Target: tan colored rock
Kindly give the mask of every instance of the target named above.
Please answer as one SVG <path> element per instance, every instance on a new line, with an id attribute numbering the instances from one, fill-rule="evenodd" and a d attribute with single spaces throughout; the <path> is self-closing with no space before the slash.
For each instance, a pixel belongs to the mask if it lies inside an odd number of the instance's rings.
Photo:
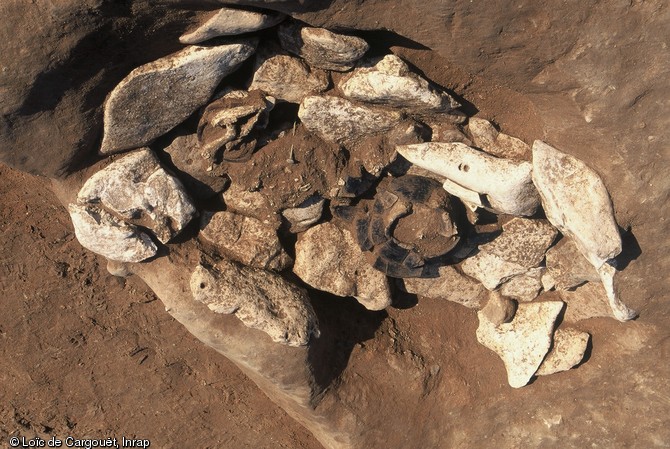
<path id="1" fill-rule="evenodd" d="M 614 286 L 614 276 L 616 271 L 608 262 L 621 252 L 622 244 L 610 197 L 603 182 L 598 174 L 581 161 L 552 147 L 541 141 L 535 141 L 533 145 L 533 180 L 539 191 L 547 218 L 555 226 L 566 236 L 572 239 L 579 250 L 598 271 L 608 294 L 610 305 L 617 319 L 624 321 L 634 318 L 637 314 L 621 302 L 616 293 Z"/>
<path id="2" fill-rule="evenodd" d="M 503 224 L 503 232 L 491 242 L 481 246 L 481 250 L 497 255 L 510 262 L 516 263 L 528 268 L 536 267 L 541 264 L 545 257 L 545 253 L 557 236 L 558 232 L 548 221 L 540 219 L 515 218 Z"/>
<path id="3" fill-rule="evenodd" d="M 229 314 L 234 313 L 246 326 L 266 332 L 273 341 L 291 346 L 300 346 L 307 345 L 313 337 L 319 337 L 318 320 L 305 292 L 272 272 L 246 267 L 241 267 L 232 262 L 222 259 L 214 267 L 197 266 L 191 276 L 190 287 L 194 299 L 207 305 L 210 310 L 218 313 Z"/>
<path id="4" fill-rule="evenodd" d="M 588 333 L 571 328 L 557 329 L 554 335 L 552 348 L 541 365 L 536 374 L 539 375 L 548 375 L 568 370 L 578 364 L 583 360 L 590 336 Z"/>
<path id="5" fill-rule="evenodd" d="M 524 216 L 533 214 L 539 205 L 539 196 L 532 182 L 531 175 L 531 164 L 524 161 L 514 161 L 495 157 L 461 143 L 441 143 L 431 142 L 421 144 L 398 146 L 397 151 L 410 162 L 445 177 L 450 181 L 464 189 L 474 192 L 471 196 L 482 195 L 487 202 L 487 206 L 496 212 Z"/>
<path id="6" fill-rule="evenodd" d="M 115 87 L 106 100 L 104 108 L 104 133 L 100 152 L 106 154 L 141 147 L 151 142 L 185 120 L 189 116 L 208 101 L 217 86 L 224 77 L 231 73 L 255 51 L 256 42 L 248 39 L 224 45 L 212 46 L 193 46 L 135 69 Z"/>
<path id="7" fill-rule="evenodd" d="M 580 252 L 572 240 L 568 238 L 564 238 L 557 244 L 546 252 L 546 261 L 547 273 L 553 281 L 553 286 L 558 290 L 567 290 L 578 286 L 588 281 L 595 282 L 600 281 L 600 277 L 596 270 Z"/>
<path id="8" fill-rule="evenodd" d="M 260 90 L 280 100 L 295 103 L 301 103 L 305 97 L 319 94 L 328 89 L 330 82 L 328 73 L 320 69 L 312 69 L 300 59 L 287 55 L 276 54 L 268 57 L 259 65 L 254 74 L 249 90 Z"/>
<path id="9" fill-rule="evenodd" d="M 573 323 L 592 318 L 615 318 L 608 302 L 607 294 L 601 282 L 588 282 L 572 291 L 558 291 L 560 298 L 567 304 L 564 321 L 569 323 Z"/>
<path id="10" fill-rule="evenodd" d="M 487 319 L 483 311 L 478 312 L 479 326 L 477 330 L 477 338 L 480 343 L 498 354 L 504 362 L 507 371 L 509 384 L 514 388 L 519 388 L 525 386 L 537 371 L 549 350 L 552 342 L 552 336 L 556 320 L 564 305 L 561 301 L 546 301 L 548 302 L 526 303 L 520 304 L 512 321 L 497 326 Z"/>
<path id="11" fill-rule="evenodd" d="M 503 257 L 484 251 L 480 251 L 476 255 L 469 257 L 462 262 L 461 267 L 464 273 L 478 280 L 489 290 L 494 290 L 501 284 L 516 276 L 527 272 L 528 268 L 517 263 L 507 261 Z"/>
<path id="12" fill-rule="evenodd" d="M 515 299 L 521 302 L 530 302 L 538 296 L 543 287 L 542 280 L 543 268 L 532 268 L 525 273 L 513 277 L 502 285 L 500 288 L 500 293 L 505 296 Z"/>
<path id="13" fill-rule="evenodd" d="M 305 127 L 325 140 L 342 144 L 354 142 L 366 136 L 387 131 L 400 123 L 402 119 L 402 114 L 396 111 L 388 110 L 355 104 L 345 99 L 329 96 L 311 96 L 305 98 L 300 106 L 298 116 Z"/>
<path id="14" fill-rule="evenodd" d="M 202 23 L 195 28 L 180 36 L 179 41 L 184 44 L 197 44 L 219 36 L 227 36 L 236 35 L 253 32 L 268 28 L 278 24 L 287 17 L 280 13 L 267 11 L 263 13 L 234 8 L 229 8 L 225 7 L 220 9 L 212 14 Z"/>
<path id="15" fill-rule="evenodd" d="M 139 262 L 154 256 L 158 248 L 148 235 L 142 232 L 136 227 L 125 223 L 99 207 L 92 205 L 84 205 L 70 204 L 68 208 L 75 232 L 75 236 L 82 246 L 95 253 L 103 256 L 111 260 L 122 262 Z"/>
<path id="16" fill-rule="evenodd" d="M 358 245 L 349 231 L 339 228 L 331 223 L 324 223 L 311 228 L 299 235 L 296 245 L 296 258 L 293 270 L 302 280 L 314 288 L 344 297 L 351 296 L 355 297 L 362 305 L 371 310 L 382 310 L 391 304 L 391 294 L 386 276 L 369 265 Z"/>
<path id="17" fill-rule="evenodd" d="M 206 212 L 202 215 L 200 236 L 206 241 L 214 245 L 220 252 L 234 260 L 250 267 L 278 271 L 282 271 L 290 266 L 291 260 L 281 246 L 275 229 L 254 218 L 226 211 L 219 212 Z"/>
<path id="18" fill-rule="evenodd" d="M 497 292 L 490 292 L 489 299 L 486 304 L 481 310 L 482 315 L 491 323 L 497 326 L 511 321 L 515 315 L 517 306 L 513 301 Z"/>
<path id="19" fill-rule="evenodd" d="M 323 28 L 317 28 L 300 25 L 296 22 L 286 21 L 280 25 L 278 34 L 282 47 L 286 50 L 303 58 L 312 66 L 326 70 L 345 71 L 351 69 L 354 65 L 368 50 L 369 46 L 362 38 L 332 32 Z"/>
<path id="20" fill-rule="evenodd" d="M 468 120 L 468 130 L 471 136 L 475 146 L 480 148 L 484 151 L 498 157 L 510 159 L 531 160 L 531 147 L 527 144 L 519 139 L 500 132 L 488 121 L 480 118 L 473 117 Z"/>
<path id="21" fill-rule="evenodd" d="M 78 193 L 77 200 L 79 204 L 97 203 L 126 220 L 148 227 L 163 243 L 168 242 L 182 230 L 196 214 L 196 210 L 180 181 L 166 172 L 150 149 L 145 148 L 130 153 L 116 160 L 89 178 Z"/>
<path id="22" fill-rule="evenodd" d="M 391 54 L 363 64 L 342 79 L 338 86 L 346 98 L 363 102 L 382 105 L 405 110 L 412 113 L 440 113 L 447 112 L 459 107 L 459 103 L 448 94 L 435 88 L 427 80 L 412 72 L 407 64 L 399 57 Z"/>
<path id="23" fill-rule="evenodd" d="M 438 277 L 434 278 L 407 278 L 403 280 L 404 284 L 404 289 L 406 292 L 429 298 L 455 302 L 469 308 L 480 308 L 485 290 L 480 283 L 473 280 L 461 274 L 452 266 L 447 265 L 438 269 Z"/>

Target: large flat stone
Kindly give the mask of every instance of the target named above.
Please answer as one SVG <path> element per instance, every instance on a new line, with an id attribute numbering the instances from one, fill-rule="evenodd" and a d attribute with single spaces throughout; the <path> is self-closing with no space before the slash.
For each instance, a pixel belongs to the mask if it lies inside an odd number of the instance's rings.
<path id="1" fill-rule="evenodd" d="M 298 115 L 305 127 L 325 140 L 342 144 L 356 141 L 366 136 L 387 131 L 400 123 L 403 117 L 400 112 L 356 104 L 341 98 L 329 96 L 311 96 L 305 98 L 301 104 Z"/>
<path id="2" fill-rule="evenodd" d="M 290 266 L 291 260 L 284 250 L 278 238 L 275 228 L 263 223 L 258 219 L 226 211 L 206 212 L 202 215 L 200 236 L 206 241 L 212 244 L 221 252 L 232 259 L 245 265 L 256 268 L 281 271 Z"/>
<path id="3" fill-rule="evenodd" d="M 469 308 L 479 308 L 485 296 L 485 290 L 481 284 L 459 273 L 454 267 L 448 265 L 438 268 L 438 277 L 434 278 L 407 278 L 403 280 L 404 286 L 404 290 L 410 293 L 429 298 L 455 302 Z"/>
<path id="4" fill-rule="evenodd" d="M 524 386 L 529 382 L 540 366 L 550 348 L 556 319 L 561 311 L 564 304 L 559 301 L 546 301 L 548 302 L 528 303 L 520 304 L 512 321 L 496 325 L 487 319 L 482 311 L 478 312 L 479 326 L 477 330 L 477 338 L 480 343 L 498 354 L 504 362 L 507 371 L 509 384 L 514 388 L 519 388 Z"/>
<path id="5" fill-rule="evenodd" d="M 179 124 L 208 101 L 217 86 L 224 77 L 231 73 L 255 51 L 256 41 L 247 39 L 224 45 L 202 46 L 191 46 L 181 51 L 136 68 L 117 85 L 106 100 L 104 110 L 104 133 L 100 152 L 106 154 L 141 147 L 151 142 Z"/>
<path id="6" fill-rule="evenodd" d="M 533 143 L 533 180 L 539 191 L 547 218 L 565 235 L 572 239 L 579 250 L 599 272 L 608 295 L 609 301 L 616 318 L 624 322 L 636 316 L 636 312 L 624 305 L 618 297 L 614 283 L 614 278 L 616 271 L 609 261 L 622 251 L 622 243 L 609 194 L 600 176 L 583 162 L 538 140 Z"/>
<path id="7" fill-rule="evenodd" d="M 293 271 L 305 282 L 314 288 L 344 297 L 351 296 L 355 297 L 362 305 L 371 310 L 382 310 L 391 304 L 391 294 L 386 276 L 369 265 L 358 245 L 349 231 L 339 228 L 331 223 L 324 223 L 311 228 L 299 235 L 296 245 L 296 257 Z"/>
<path id="8" fill-rule="evenodd" d="M 539 206 L 540 199 L 531 178 L 531 164 L 524 161 L 515 161 L 498 158 L 460 143 L 441 143 L 432 142 L 412 145 L 398 146 L 397 151 L 410 162 L 447 178 L 452 183 L 472 192 L 473 196 L 478 194 L 484 196 L 483 203 L 495 211 L 512 215 L 528 216 L 533 214 Z M 452 192 L 457 196 L 463 192 Z M 472 199 L 464 198 L 472 203 Z M 448 190 L 448 185 L 444 187 Z"/>
<path id="9" fill-rule="evenodd" d="M 439 90 L 430 84 L 427 80 L 412 72 L 407 64 L 400 57 L 390 54 L 380 59 L 367 62 L 342 79 L 338 86 L 344 96 L 350 99 L 368 103 L 384 105 L 395 108 L 399 108 L 414 113 L 438 113 L 447 112 L 461 105 L 447 93 Z"/>
<path id="10" fill-rule="evenodd" d="M 503 232 L 491 242 L 481 246 L 480 250 L 496 255 L 508 261 L 530 268 L 537 267 L 544 260 L 547 250 L 555 239 L 558 233 L 556 229 L 546 220 L 539 219 L 515 218 L 503 224 Z"/>
<path id="11" fill-rule="evenodd" d="M 318 320 L 305 292 L 272 272 L 241 266 L 224 259 L 212 267 L 197 265 L 190 279 L 190 287 L 194 300 L 204 303 L 214 312 L 226 314 L 234 313 L 246 326 L 263 331 L 269 335 L 273 341 L 291 346 L 300 346 L 307 345 L 312 337 L 319 337 Z"/>
<path id="12" fill-rule="evenodd" d="M 568 238 L 564 238 L 557 244 L 546 252 L 546 266 L 547 270 L 546 274 L 551 278 L 553 286 L 558 290 L 567 290 L 578 286 L 588 281 L 596 282 L 600 281 L 600 277 L 595 269 L 588 261 L 578 249 L 572 240 Z"/>

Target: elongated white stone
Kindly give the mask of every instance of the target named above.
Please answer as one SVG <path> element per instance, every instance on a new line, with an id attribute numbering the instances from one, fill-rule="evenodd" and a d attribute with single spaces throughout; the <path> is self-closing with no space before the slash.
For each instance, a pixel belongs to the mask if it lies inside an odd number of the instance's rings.
<path id="1" fill-rule="evenodd" d="M 184 44 L 196 44 L 220 36 L 224 36 L 237 35 L 257 31 L 271 27 L 279 23 L 284 20 L 286 16 L 280 13 L 272 12 L 259 12 L 230 8 L 221 8 L 195 29 L 186 33 L 179 38 L 179 41 Z"/>
<path id="2" fill-rule="evenodd" d="M 468 190 L 484 195 L 491 209 L 497 212 L 523 216 L 532 215 L 539 205 L 539 197 L 531 178 L 531 164 L 524 161 L 515 161 L 497 158 L 458 142 L 452 143 L 441 143 L 432 142 L 410 145 L 398 146 L 397 151 L 412 163 L 446 177 L 452 182 Z M 465 201 L 474 202 L 469 193 Z"/>
<path id="3" fill-rule="evenodd" d="M 255 51 L 256 41 L 248 39 L 225 45 L 211 46 L 191 46 L 181 51 L 136 68 L 117 85 L 106 100 L 104 108 L 104 133 L 100 151 L 105 154 L 141 147 L 151 142 L 182 122 L 198 108 L 206 103 L 222 79 L 234 71 Z"/>
<path id="4" fill-rule="evenodd" d="M 616 271 L 609 261 L 621 252 L 622 244 L 610 197 L 603 182 L 598 174 L 577 158 L 561 152 L 545 143 L 538 140 L 533 143 L 533 180 L 539 191 L 547 219 L 565 235 L 573 240 L 579 250 L 598 271 L 605 287 L 611 307 L 617 319 L 624 321 L 634 318 L 637 313 L 621 303 L 614 286 L 614 276 Z"/>

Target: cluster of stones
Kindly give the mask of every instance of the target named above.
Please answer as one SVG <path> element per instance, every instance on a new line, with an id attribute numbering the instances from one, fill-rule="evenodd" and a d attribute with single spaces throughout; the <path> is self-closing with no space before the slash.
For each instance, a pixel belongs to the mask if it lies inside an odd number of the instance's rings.
<path id="1" fill-rule="evenodd" d="M 478 340 L 503 358 L 512 387 L 525 386 L 532 377 L 569 369 L 581 361 L 590 335 L 567 326 L 556 327 L 557 318 L 568 303 L 563 323 L 595 316 L 612 316 L 623 321 L 635 316 L 616 296 L 614 259 L 621 251 L 621 240 L 609 196 L 599 176 L 584 163 L 538 140 L 531 146 L 499 131 L 487 120 L 466 117 L 450 94 L 417 74 L 399 56 L 366 57 L 369 47 L 363 39 L 301 24 L 278 13 L 223 8 L 180 38 L 186 49 L 135 69 L 108 95 L 101 154 L 130 151 L 90 177 L 69 209 L 80 244 L 113 261 L 133 263 L 150 259 L 199 216 L 198 237 L 204 252 L 200 263 L 192 267 L 191 288 L 192 297 L 219 314 L 234 314 L 248 326 L 265 331 L 274 341 L 298 347 L 319 336 L 318 323 L 306 291 L 287 279 L 289 270 L 314 289 L 356 299 L 370 311 L 391 306 L 397 288 L 420 296 L 454 301 L 479 311 Z M 236 37 L 276 26 L 276 38 Z M 562 300 L 544 300 L 542 293 L 556 289 Z M 155 140 L 167 134 L 172 137 L 165 145 Z M 240 73 L 254 71 L 245 81 Z"/>

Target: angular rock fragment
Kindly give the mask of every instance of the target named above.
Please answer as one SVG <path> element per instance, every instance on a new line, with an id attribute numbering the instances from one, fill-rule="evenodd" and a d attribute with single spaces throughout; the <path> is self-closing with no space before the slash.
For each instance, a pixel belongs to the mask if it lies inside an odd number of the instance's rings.
<path id="1" fill-rule="evenodd" d="M 588 333 L 571 328 L 557 329 L 554 335 L 552 348 L 536 373 L 538 375 L 548 375 L 568 370 L 578 364 L 583 360 L 590 336 Z"/>
<path id="2" fill-rule="evenodd" d="M 469 308 L 479 308 L 485 291 L 481 284 L 459 273 L 456 269 L 451 266 L 443 266 L 438 269 L 438 277 L 434 278 L 407 278 L 403 280 L 403 288 L 406 292 L 433 299 L 446 300 L 455 302 Z"/>
<path id="3" fill-rule="evenodd" d="M 369 46 L 362 38 L 335 33 L 325 29 L 304 26 L 296 22 L 287 22 L 280 24 L 278 36 L 281 44 L 284 49 L 303 58 L 312 66 L 323 69 L 338 71 L 346 71 L 352 68 L 355 62 L 361 58 L 367 51 Z"/>
<path id="4" fill-rule="evenodd" d="M 479 326 L 477 330 L 477 338 L 480 343 L 498 354 L 504 362 L 507 371 L 509 384 L 514 388 L 519 388 L 525 386 L 537 371 L 550 348 L 556 319 L 561 311 L 564 304 L 559 301 L 549 301 L 545 302 L 519 304 L 513 320 L 508 323 L 504 323 L 497 326 L 486 318 L 485 314 L 481 310 L 478 314 L 479 320 Z"/>
<path id="5" fill-rule="evenodd" d="M 460 143 L 439 143 L 431 142 L 421 144 L 398 146 L 397 151 L 412 163 L 446 177 L 450 182 L 472 192 L 471 196 L 480 195 L 480 203 L 486 207 L 501 213 L 525 216 L 533 214 L 539 205 L 539 196 L 531 178 L 531 164 L 524 161 L 515 161 L 497 158 Z M 445 184 L 445 190 L 450 185 Z"/>
<path id="6" fill-rule="evenodd" d="M 622 242 L 616 222 L 610 197 L 599 175 L 581 161 L 571 156 L 561 152 L 541 141 L 535 141 L 533 145 L 533 181 L 538 188 L 547 219 L 565 235 L 572 238 L 578 249 L 598 271 L 606 288 L 611 307 L 617 319 L 624 321 L 634 318 L 637 313 L 624 305 L 617 296 L 613 284 L 615 270 L 608 262 L 622 251 Z"/>
<path id="7" fill-rule="evenodd" d="M 248 266 L 256 268 L 278 271 L 284 270 L 290 266 L 291 260 L 282 247 L 274 228 L 269 226 L 254 218 L 226 211 L 203 213 L 200 236 L 206 241 L 212 244 L 225 255 L 236 261 Z"/>
<path id="8" fill-rule="evenodd" d="M 532 300 L 542 286 L 540 270 L 532 270 L 542 262 L 546 251 L 557 236 L 557 231 L 546 220 L 521 218 L 516 217 L 503 225 L 503 232 L 491 242 L 481 246 L 478 254 L 463 261 L 462 268 L 465 273 L 479 280 L 489 289 L 496 289 L 501 283 L 512 282 L 505 289 L 507 295 L 522 300 Z"/>
<path id="9" fill-rule="evenodd" d="M 325 140 L 344 144 L 356 141 L 368 135 L 384 132 L 399 124 L 402 119 L 402 114 L 396 111 L 387 110 L 355 104 L 342 98 L 327 96 L 311 96 L 305 98 L 301 104 L 298 115 L 305 127 Z"/>
<path id="10" fill-rule="evenodd" d="M 181 179 L 189 190 L 195 197 L 202 198 L 208 198 L 223 191 L 228 185 L 230 181 L 227 177 L 216 174 L 212 169 L 212 161 L 209 160 L 202 156 L 202 149 L 198 141 L 196 134 L 177 136 L 164 150 L 170 157 L 170 159 L 175 168 L 181 172 L 179 174 Z"/>
<path id="11" fill-rule="evenodd" d="M 573 323 L 592 318 L 597 318 L 601 317 L 608 318 L 614 318 L 613 312 L 608 302 L 607 294 L 601 282 L 589 282 L 571 291 L 558 291 L 560 298 L 565 301 L 567 306 L 564 318 L 565 322 Z"/>
<path id="12" fill-rule="evenodd" d="M 412 113 L 438 113 L 447 112 L 459 107 L 459 103 L 446 93 L 441 91 L 430 85 L 428 81 L 411 71 L 408 65 L 400 58 L 391 54 L 375 61 L 370 62 L 356 69 L 339 83 L 339 87 L 346 98 L 363 102 L 388 106 L 405 110 Z"/>
<path id="13" fill-rule="evenodd" d="M 556 229 L 545 220 L 539 219 L 530 219 L 517 217 L 503 224 L 503 232 L 491 242 L 479 247 L 483 251 L 497 255 L 510 262 L 516 263 L 528 268 L 536 267 L 544 260 L 546 252 L 558 234 Z"/>
<path id="14" fill-rule="evenodd" d="M 296 247 L 296 258 L 293 270 L 303 281 L 315 288 L 340 296 L 353 296 L 366 308 L 372 310 L 382 310 L 391 304 L 391 296 L 387 278 L 368 264 L 352 235 L 347 230 L 341 229 L 331 223 L 324 223 L 311 228 L 299 235 Z"/>
<path id="15" fill-rule="evenodd" d="M 468 120 L 468 130 L 475 145 L 488 153 L 501 158 L 527 160 L 531 160 L 531 147 L 527 144 L 519 139 L 500 132 L 488 121 L 483 119 L 473 117 Z"/>
<path id="16" fill-rule="evenodd" d="M 198 125 L 197 136 L 203 153 L 209 161 L 218 163 L 222 161 L 241 162 L 249 160 L 258 144 L 258 132 L 266 128 L 269 120 L 269 115 L 275 104 L 275 99 L 257 91 L 250 92 L 234 90 L 211 103 L 205 109 Z"/>
<path id="17" fill-rule="evenodd" d="M 220 9 L 212 14 L 201 24 L 194 29 L 180 36 L 179 41 L 183 44 L 197 44 L 219 36 L 230 36 L 253 32 L 268 28 L 278 24 L 285 19 L 286 16 L 280 13 L 268 11 L 262 13 L 253 11 L 225 7 Z"/>
<path id="18" fill-rule="evenodd" d="M 289 224 L 289 232 L 294 233 L 304 232 L 317 222 L 318 222 L 323 213 L 323 208 L 325 203 L 325 199 L 319 196 L 314 196 L 309 198 L 298 207 L 286 209 L 280 213 L 286 219 Z"/>
<path id="19" fill-rule="evenodd" d="M 111 260 L 122 262 L 139 262 L 154 256 L 158 248 L 148 235 L 140 231 L 134 226 L 125 223 L 99 207 L 92 205 L 84 205 L 70 204 L 68 208 L 73 224 L 76 237 L 82 246 Z"/>
<path id="20" fill-rule="evenodd" d="M 500 293 L 505 296 L 515 299 L 521 302 L 529 302 L 536 298 L 542 289 L 543 286 L 542 281 L 543 268 L 532 268 L 523 274 L 515 276 L 503 284 L 500 288 Z"/>
<path id="21" fill-rule="evenodd" d="M 166 172 L 160 165 L 158 160 L 150 149 L 146 148 L 128 154 L 115 161 L 89 178 L 79 192 L 77 200 L 80 204 L 97 203 L 126 220 L 134 221 L 152 230 L 162 243 L 166 243 L 180 232 L 196 214 L 196 210 L 180 181 Z"/>
<path id="22" fill-rule="evenodd" d="M 513 301 L 497 292 L 490 292 L 488 301 L 485 306 L 481 310 L 482 314 L 488 321 L 496 326 L 509 322 L 514 318 L 517 306 Z"/>
<path id="23" fill-rule="evenodd" d="M 135 69 L 115 87 L 105 102 L 104 111 L 104 133 L 100 152 L 104 154 L 141 147 L 151 142 L 182 122 L 198 108 L 205 104 L 223 78 L 231 73 L 255 51 L 256 40 L 239 40 L 234 43 L 215 46 L 193 46 Z"/>
<path id="24" fill-rule="evenodd" d="M 557 244 L 546 252 L 546 261 L 547 275 L 550 276 L 554 287 L 558 290 L 567 290 L 578 286 L 588 281 L 596 282 L 600 281 L 600 277 L 597 271 L 579 251 L 573 241 L 568 238 L 564 238 Z"/>
<path id="25" fill-rule="evenodd" d="M 191 292 L 195 300 L 206 304 L 210 310 L 218 313 L 229 314 L 234 313 L 246 326 L 266 332 L 274 341 L 292 346 L 300 346 L 307 345 L 312 337 L 319 337 L 318 320 L 305 292 L 272 272 L 246 267 L 242 267 L 224 259 L 211 268 L 199 264 L 193 272 L 190 283 Z"/>
<path id="26" fill-rule="evenodd" d="M 300 59 L 287 55 L 276 54 L 268 57 L 259 65 L 254 74 L 249 90 L 260 90 L 279 100 L 295 103 L 301 103 L 305 97 L 321 93 L 328 89 L 330 82 L 328 72 L 318 69 L 311 69 Z"/>
<path id="27" fill-rule="evenodd" d="M 481 251 L 473 256 L 468 258 L 462 263 L 461 267 L 464 273 L 480 281 L 487 289 L 492 290 L 496 289 L 499 285 L 518 275 L 526 273 L 528 268 L 517 263 L 507 261 L 502 257 L 485 251 Z"/>

